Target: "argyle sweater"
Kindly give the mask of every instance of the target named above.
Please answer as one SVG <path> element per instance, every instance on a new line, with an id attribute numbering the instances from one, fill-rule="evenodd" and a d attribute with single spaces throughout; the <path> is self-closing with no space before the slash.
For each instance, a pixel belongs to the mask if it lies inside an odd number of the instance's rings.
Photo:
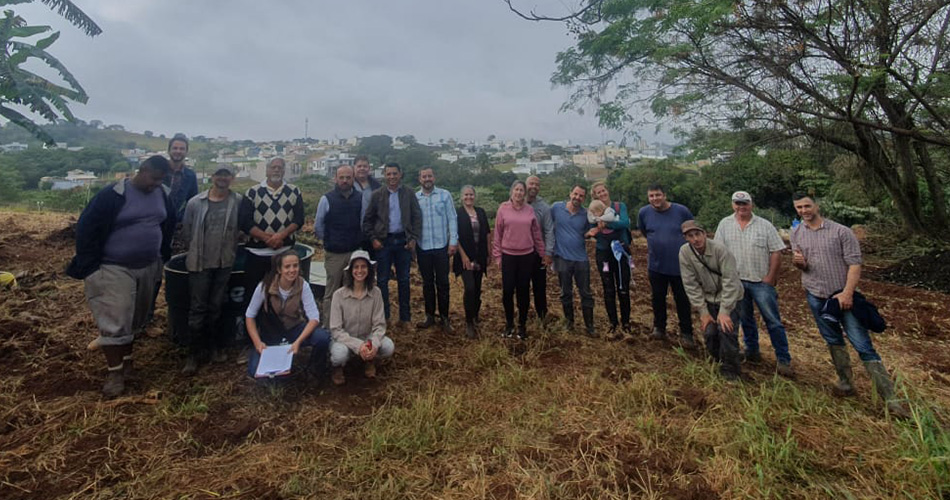
<path id="1" fill-rule="evenodd" d="M 253 225 L 270 234 L 276 233 L 295 222 L 301 228 L 304 223 L 304 208 L 302 196 L 298 188 L 291 184 L 285 183 L 275 194 L 271 193 L 265 182 L 248 189 L 246 196 L 253 208 Z M 252 237 L 246 246 L 254 248 L 260 248 L 265 246 L 264 242 Z M 282 246 L 292 246 L 295 241 L 292 234 L 284 241 Z"/>

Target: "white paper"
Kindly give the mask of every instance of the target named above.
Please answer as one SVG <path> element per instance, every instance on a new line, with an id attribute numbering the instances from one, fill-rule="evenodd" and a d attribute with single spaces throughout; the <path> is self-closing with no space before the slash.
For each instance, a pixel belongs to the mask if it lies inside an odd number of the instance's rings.
<path id="1" fill-rule="evenodd" d="M 290 345 L 279 345 L 277 346 L 268 346 L 263 349 L 255 375 L 258 378 L 268 377 L 286 374 L 290 372 L 293 358 L 293 354 Z"/>

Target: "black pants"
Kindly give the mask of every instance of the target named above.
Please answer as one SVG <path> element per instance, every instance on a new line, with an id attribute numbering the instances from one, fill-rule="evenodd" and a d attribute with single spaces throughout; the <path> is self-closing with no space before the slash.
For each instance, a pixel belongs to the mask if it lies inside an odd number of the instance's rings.
<path id="1" fill-rule="evenodd" d="M 539 318 L 545 317 L 547 313 L 546 288 L 546 284 L 547 268 L 544 264 L 540 256 L 535 253 L 535 261 L 533 265 L 531 279 L 531 285 L 533 292 L 534 304 L 536 312 Z"/>
<path id="2" fill-rule="evenodd" d="M 447 320 L 449 313 L 449 259 L 446 246 L 438 249 L 426 250 L 417 249 L 416 253 L 419 270 L 422 277 L 425 314 L 431 317 L 435 315 L 437 301 L 439 314 L 443 320 Z"/>
<path id="3" fill-rule="evenodd" d="M 227 330 L 223 328 L 220 322 L 222 307 L 227 295 L 227 287 L 231 272 L 231 267 L 206 269 L 199 272 L 189 272 L 189 280 L 190 300 L 188 324 L 190 337 L 189 344 L 192 351 L 209 348 L 214 349 L 225 347 L 227 342 Z"/>
<path id="4" fill-rule="evenodd" d="M 502 299 L 505 312 L 506 324 L 509 328 L 514 325 L 514 299 L 516 294 L 518 306 L 518 326 L 525 326 L 527 321 L 527 313 L 530 306 L 530 286 L 531 276 L 536 263 L 537 254 L 533 252 L 525 255 L 516 255 L 502 254 L 501 272 L 502 276 L 503 294 Z"/>
<path id="5" fill-rule="evenodd" d="M 736 308 L 730 314 L 734 327 L 732 332 L 725 332 L 718 326 L 717 319 L 719 311 L 719 304 L 707 303 L 707 308 L 714 321 L 708 325 L 703 333 L 707 351 L 714 360 L 721 363 L 720 369 L 722 373 L 740 374 L 738 331 L 740 324 L 740 316 Z"/>
<path id="6" fill-rule="evenodd" d="M 654 317 L 654 327 L 665 331 L 667 319 L 666 297 L 668 288 L 672 288 L 680 329 L 680 334 L 692 336 L 691 313 L 690 304 L 683 285 L 681 276 L 675 276 L 649 271 L 649 276 L 652 292 L 652 306 Z"/>
<path id="7" fill-rule="evenodd" d="M 611 249 L 602 250 L 598 249 L 595 253 L 596 265 L 602 280 L 606 313 L 612 326 L 618 326 L 617 304 L 619 300 L 620 312 L 620 321 L 625 325 L 629 325 L 631 308 L 630 297 L 630 270 L 628 257 L 624 256 L 618 263 Z"/>
<path id="8" fill-rule="evenodd" d="M 482 270 L 475 271 L 469 270 L 462 270 L 461 275 L 464 287 L 464 294 L 463 299 L 464 303 L 466 323 L 471 325 L 478 317 L 481 306 L 482 279 L 484 274 Z"/>

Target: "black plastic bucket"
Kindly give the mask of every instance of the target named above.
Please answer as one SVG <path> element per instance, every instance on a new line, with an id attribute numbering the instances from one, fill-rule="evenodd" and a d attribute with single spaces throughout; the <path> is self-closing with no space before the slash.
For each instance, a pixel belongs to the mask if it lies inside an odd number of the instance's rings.
<path id="1" fill-rule="evenodd" d="M 190 293 L 185 259 L 187 254 L 178 254 L 171 258 L 164 268 L 166 302 L 168 306 L 168 331 L 171 338 L 177 345 L 184 345 L 188 337 L 188 315 L 190 307 Z M 221 321 L 217 327 L 230 331 L 234 338 L 240 339 L 246 336 L 244 321 L 246 309 L 257 283 L 247 283 L 244 270 L 245 250 L 239 247 L 229 280 L 226 300 L 222 307 Z M 310 246 L 298 243 L 293 247 L 300 257 L 300 275 L 308 281 L 314 249 Z"/>

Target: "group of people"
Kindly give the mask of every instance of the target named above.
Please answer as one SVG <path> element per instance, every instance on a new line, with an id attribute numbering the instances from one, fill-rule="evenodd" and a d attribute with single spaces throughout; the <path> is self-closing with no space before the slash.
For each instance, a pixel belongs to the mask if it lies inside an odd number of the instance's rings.
<path id="1" fill-rule="evenodd" d="M 389 283 L 394 268 L 398 294 L 398 325 L 410 323 L 410 265 L 415 257 L 422 280 L 425 319 L 415 326 L 454 332 L 449 317 L 449 271 L 461 277 L 464 286 L 465 334 L 478 336 L 483 276 L 493 262 L 500 270 L 505 321 L 504 337 L 526 339 L 532 287 L 536 313 L 544 327 L 552 322 L 545 297 L 549 267 L 558 278 L 565 327 L 575 328 L 574 289 L 578 291 L 585 333 L 596 337 L 587 240 L 595 240 L 594 265 L 601 278 L 609 337 L 615 341 L 631 335 L 631 232 L 627 205 L 612 199 L 604 181 L 590 186 L 591 204 L 585 209 L 588 187 L 575 184 L 564 200 L 549 204 L 539 196 L 541 179 L 536 176 L 511 184 L 510 198 L 498 207 L 493 230 L 472 186 L 463 186 L 458 208 L 448 190 L 436 187 L 433 168 L 422 168 L 416 192 L 402 183 L 403 171 L 397 163 L 385 164 L 383 184 L 371 177 L 368 157 L 358 156 L 354 165 L 337 168 L 333 188 L 319 199 L 313 230 L 325 249 L 326 286 L 321 311 L 329 315 L 328 328 L 322 328 L 321 315 L 294 250 L 295 234 L 304 224 L 303 197 L 297 187 L 284 181 L 285 161 L 279 157 L 268 162 L 265 180 L 242 195 L 230 189 L 234 174 L 224 167 L 213 173 L 209 190 L 198 193 L 195 174 L 184 163 L 189 141 L 179 134 L 168 143 L 170 161 L 159 154 L 144 160 L 133 177 L 105 187 L 89 202 L 77 225 L 77 252 L 66 272 L 84 281 L 86 297 L 100 332 L 95 344 L 103 351 L 109 371 L 102 392 L 109 397 L 121 394 L 132 367 L 132 344 L 153 310 L 163 263 L 169 259 L 173 239 L 184 247 L 190 294 L 187 356 L 182 373 L 195 374 L 201 360 L 224 361 L 226 336 L 219 324 L 229 277 L 237 257 L 239 235 L 246 235 L 244 272 L 248 281 L 257 284 L 244 317 L 251 350 L 247 373 L 254 375 L 263 348 L 283 343 L 295 354 L 304 344 L 312 347 L 311 362 L 320 367 L 329 362 L 334 384 L 345 383 L 343 368 L 350 359 L 362 359 L 366 376 L 375 376 L 377 362 L 392 355 L 396 347 L 386 332 L 390 316 Z M 732 195 L 733 214 L 720 221 L 712 240 L 685 206 L 668 201 L 664 187 L 654 184 L 647 191 L 648 204 L 638 212 L 638 228 L 647 241 L 653 319 L 652 340 L 666 340 L 667 292 L 672 288 L 682 346 L 695 349 L 691 310 L 698 312 L 707 352 L 720 363 L 723 376 L 737 379 L 741 362 L 761 362 L 754 309 L 757 305 L 770 337 L 780 376 L 794 377 L 787 336 L 779 314 L 776 289 L 784 243 L 771 223 L 753 214 L 752 196 L 742 190 Z M 809 195 L 795 195 L 795 207 L 803 221 L 791 234 L 794 265 L 802 270 L 802 282 L 821 335 L 828 344 L 839 380 L 834 390 L 843 395 L 854 394 L 850 362 L 843 338 L 848 337 L 892 412 L 903 410 L 864 324 L 868 302 L 856 291 L 861 271 L 861 251 L 852 231 L 820 216 L 819 204 Z M 739 325 L 744 332 L 744 353 L 739 350 Z"/>

